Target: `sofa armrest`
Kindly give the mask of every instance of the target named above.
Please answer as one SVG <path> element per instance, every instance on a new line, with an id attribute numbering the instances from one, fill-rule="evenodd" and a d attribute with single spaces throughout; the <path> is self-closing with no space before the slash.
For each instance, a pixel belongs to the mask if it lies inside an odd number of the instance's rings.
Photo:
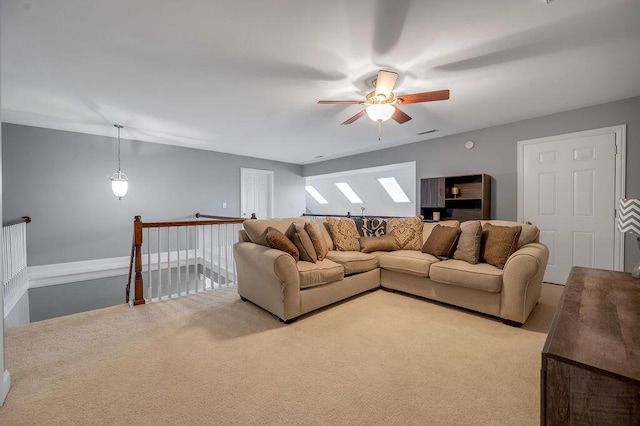
<path id="1" fill-rule="evenodd" d="M 508 258 L 503 270 L 503 287 L 501 295 L 501 318 L 521 324 L 524 323 L 540 298 L 543 278 L 547 265 L 549 254 L 548 248 L 544 244 L 538 243 L 530 243 L 521 247 Z"/>
<path id="2" fill-rule="evenodd" d="M 291 255 L 279 250 L 263 246 L 250 242 L 237 242 L 233 247 L 236 264 L 238 293 L 243 297 L 271 312 L 286 321 L 300 315 L 300 290 L 298 269 L 295 260 Z"/>

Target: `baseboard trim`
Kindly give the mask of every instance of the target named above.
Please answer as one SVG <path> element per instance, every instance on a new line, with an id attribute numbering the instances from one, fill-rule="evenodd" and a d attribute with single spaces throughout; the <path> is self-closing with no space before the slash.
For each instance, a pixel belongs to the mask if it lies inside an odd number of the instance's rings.
<path id="1" fill-rule="evenodd" d="M 0 405 L 1 407 L 4 403 L 9 392 L 10 388 L 10 374 L 8 370 L 4 370 L 3 374 L 2 375 L 2 379 L 0 382 Z"/>
<path id="2" fill-rule="evenodd" d="M 75 282 L 85 281 L 128 274 L 130 258 L 126 256 L 120 257 L 71 262 L 55 264 L 32 266 L 28 267 L 29 285 L 29 289 Z"/>
<path id="3" fill-rule="evenodd" d="M 29 289 L 90 280 L 127 275 L 129 272 L 130 256 L 108 258 L 52 264 L 33 266 L 28 267 Z M 202 252 L 191 250 L 173 251 L 169 254 L 165 252 L 161 254 L 159 260 L 165 268 L 170 259 L 171 268 L 178 266 L 178 257 L 182 266 L 186 266 L 186 259 L 190 260 L 189 265 L 199 264 L 211 267 L 210 251 L 206 250 L 203 259 Z M 142 255 L 143 270 L 146 270 L 149 263 L 152 269 L 157 268 L 158 262 L 158 256 L 153 254 L 150 258 L 146 255 Z M 225 267 L 221 268 L 226 271 Z"/>

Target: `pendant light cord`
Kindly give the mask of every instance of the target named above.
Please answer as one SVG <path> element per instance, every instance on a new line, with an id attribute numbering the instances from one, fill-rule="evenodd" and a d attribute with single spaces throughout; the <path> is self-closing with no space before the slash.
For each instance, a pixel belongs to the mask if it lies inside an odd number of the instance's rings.
<path id="1" fill-rule="evenodd" d="M 121 125 L 116 124 L 114 125 L 118 130 L 118 172 L 120 175 L 121 169 L 121 164 L 120 145 L 121 145 L 120 138 L 120 131 L 123 126 Z"/>

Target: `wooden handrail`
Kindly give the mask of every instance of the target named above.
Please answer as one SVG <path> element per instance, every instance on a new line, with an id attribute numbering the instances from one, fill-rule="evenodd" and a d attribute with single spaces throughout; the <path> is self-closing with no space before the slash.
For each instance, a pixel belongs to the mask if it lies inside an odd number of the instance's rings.
<path id="1" fill-rule="evenodd" d="M 156 222 L 148 222 L 142 223 L 142 228 L 150 228 L 173 227 L 196 226 L 208 225 L 229 224 L 243 223 L 247 219 L 226 219 L 222 220 L 209 220 L 187 221 Z"/>
<path id="2" fill-rule="evenodd" d="M 246 220 L 245 218 L 241 218 L 222 216 L 210 215 L 198 213 L 194 213 L 196 218 L 200 218 L 219 219 L 223 219 L 223 220 L 227 219 L 232 220 L 230 219 L 235 219 L 242 220 L 242 221 Z M 250 219 L 255 219 L 257 218 L 255 214 L 256 213 L 252 213 Z"/>
<path id="3" fill-rule="evenodd" d="M 3 226 L 10 226 L 25 222 L 25 223 L 29 223 L 31 222 L 31 218 L 28 216 L 24 216 L 19 219 L 17 219 L 6 222 L 3 223 Z"/>

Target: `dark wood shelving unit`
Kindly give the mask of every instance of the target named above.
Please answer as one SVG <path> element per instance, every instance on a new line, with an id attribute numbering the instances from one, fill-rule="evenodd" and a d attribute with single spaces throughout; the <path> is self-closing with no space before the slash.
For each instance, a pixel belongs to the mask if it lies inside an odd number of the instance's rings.
<path id="1" fill-rule="evenodd" d="M 432 220 L 434 211 L 440 213 L 440 220 L 446 220 L 453 219 L 461 221 L 472 220 L 487 220 L 491 218 L 490 208 L 491 202 L 491 176 L 483 174 L 429 178 L 421 179 L 421 213 L 426 220 Z M 458 195 L 454 194 L 454 187 L 458 189 Z"/>

